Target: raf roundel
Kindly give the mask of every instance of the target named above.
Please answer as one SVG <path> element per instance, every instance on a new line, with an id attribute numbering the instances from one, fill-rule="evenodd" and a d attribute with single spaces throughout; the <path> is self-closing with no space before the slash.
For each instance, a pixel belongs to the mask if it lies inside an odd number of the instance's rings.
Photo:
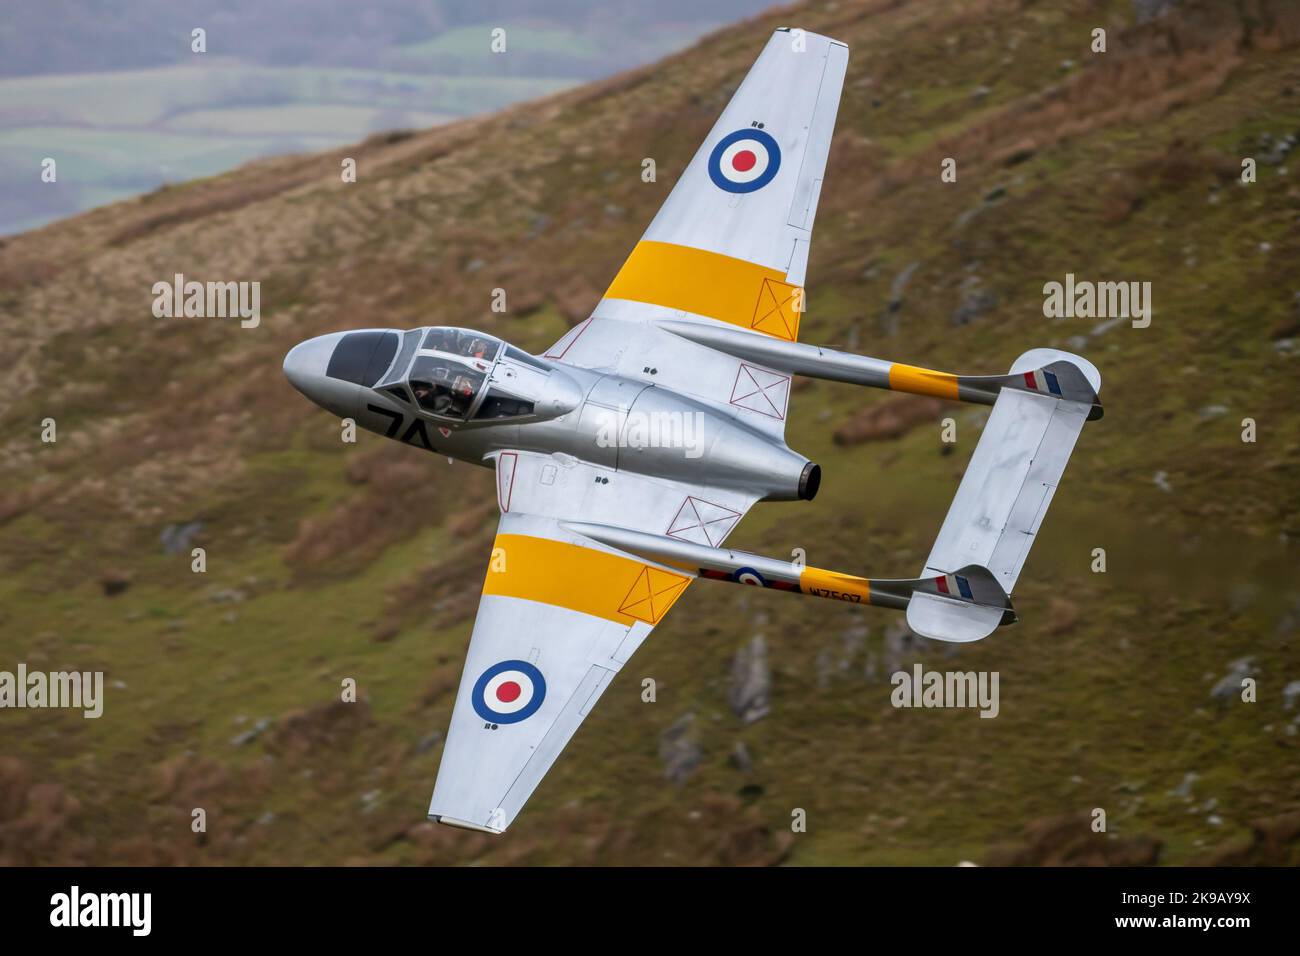
<path id="1" fill-rule="evenodd" d="M 753 128 L 739 130 L 727 135 L 713 148 L 708 161 L 709 175 L 715 185 L 728 192 L 741 194 L 753 192 L 768 184 L 775 176 L 780 167 L 781 153 L 776 140 L 764 130 Z"/>
<path id="2" fill-rule="evenodd" d="M 520 722 L 531 716 L 541 707 L 546 695 L 546 681 L 540 670 L 532 664 L 522 660 L 508 660 L 492 665 L 480 675 L 472 690 L 471 699 L 474 710 L 485 721 L 495 724 L 508 724 Z"/>
<path id="3" fill-rule="evenodd" d="M 740 567 L 733 574 L 734 580 L 739 583 L 753 586 L 766 587 L 767 583 L 760 573 L 754 569 L 749 567 Z"/>

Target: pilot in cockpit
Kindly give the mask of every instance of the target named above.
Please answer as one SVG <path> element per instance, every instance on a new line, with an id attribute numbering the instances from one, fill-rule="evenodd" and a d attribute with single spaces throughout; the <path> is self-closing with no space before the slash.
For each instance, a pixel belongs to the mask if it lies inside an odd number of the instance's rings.
<path id="1" fill-rule="evenodd" d="M 417 402 L 423 407 L 431 397 L 434 391 L 433 387 L 429 383 L 421 382 L 412 382 L 412 389 Z"/>
<path id="2" fill-rule="evenodd" d="M 450 328 L 432 328 L 429 333 L 424 344 L 425 348 L 468 357 L 484 358 L 489 352 L 490 345 L 481 335 Z"/>
<path id="3" fill-rule="evenodd" d="M 429 333 L 424 343 L 424 348 L 450 352 L 454 352 L 457 338 L 456 332 L 450 329 L 434 328 Z"/>

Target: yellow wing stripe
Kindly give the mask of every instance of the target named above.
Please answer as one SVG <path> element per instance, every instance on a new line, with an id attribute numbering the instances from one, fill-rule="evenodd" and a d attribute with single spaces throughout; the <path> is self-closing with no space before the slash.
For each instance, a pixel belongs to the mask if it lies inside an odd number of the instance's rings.
<path id="1" fill-rule="evenodd" d="M 482 594 L 519 598 L 562 607 L 629 626 L 638 620 L 652 624 L 657 623 L 690 583 L 691 578 L 651 566 L 634 559 L 565 542 L 525 535 L 497 534 Z"/>
<path id="2" fill-rule="evenodd" d="M 799 590 L 812 595 L 850 601 L 870 604 L 870 583 L 867 579 L 812 567 L 807 567 L 800 573 Z"/>
<path id="3" fill-rule="evenodd" d="M 730 256 L 682 245 L 653 241 L 640 241 L 624 264 L 606 293 L 606 297 L 636 301 L 709 317 L 791 341 L 797 340 L 803 297 L 802 289 L 786 282 L 783 272 Z"/>
<path id="4" fill-rule="evenodd" d="M 958 400 L 958 378 L 953 374 L 900 364 L 892 364 L 889 371 L 889 389 L 949 399 Z"/>

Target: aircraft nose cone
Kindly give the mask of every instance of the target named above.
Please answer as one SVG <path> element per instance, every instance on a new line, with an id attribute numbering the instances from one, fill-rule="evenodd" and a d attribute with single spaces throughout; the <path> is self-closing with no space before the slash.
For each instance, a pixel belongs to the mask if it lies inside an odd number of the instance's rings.
<path id="1" fill-rule="evenodd" d="M 326 375 L 330 360 L 342 334 L 332 333 L 309 339 L 293 347 L 286 355 L 283 364 L 284 373 L 292 385 L 309 398 L 317 399 L 316 393 Z"/>

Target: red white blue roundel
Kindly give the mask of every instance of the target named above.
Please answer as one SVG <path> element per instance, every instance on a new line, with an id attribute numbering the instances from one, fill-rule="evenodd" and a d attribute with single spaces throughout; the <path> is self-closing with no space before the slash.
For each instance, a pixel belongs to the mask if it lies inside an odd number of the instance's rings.
<path id="1" fill-rule="evenodd" d="M 763 130 L 752 128 L 739 130 L 725 136 L 712 150 L 708 163 L 709 178 L 720 188 L 731 193 L 748 193 L 760 189 L 772 180 L 779 169 L 781 161 L 780 149 L 775 139 Z"/>
<path id="2" fill-rule="evenodd" d="M 506 660 L 493 665 L 485 670 L 476 681 L 471 694 L 471 702 L 477 714 L 487 722 L 498 724 L 516 723 L 529 717 L 539 709 L 545 699 L 546 683 L 541 671 L 529 662 L 518 660 Z"/>
<path id="3" fill-rule="evenodd" d="M 762 575 L 753 568 L 745 567 L 740 567 L 733 574 L 734 580 L 743 584 L 754 586 L 766 587 L 766 582 Z"/>

